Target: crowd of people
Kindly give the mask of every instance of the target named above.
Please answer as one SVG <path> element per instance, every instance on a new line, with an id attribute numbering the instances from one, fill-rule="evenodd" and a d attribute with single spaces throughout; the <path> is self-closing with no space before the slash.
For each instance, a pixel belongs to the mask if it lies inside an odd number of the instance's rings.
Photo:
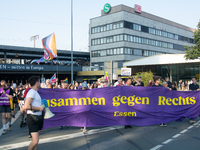
<path id="1" fill-rule="evenodd" d="M 40 83 L 40 77 L 32 76 L 29 80 L 29 84 L 21 85 L 15 87 L 13 86 L 9 87 L 5 80 L 1 80 L 0 97 L 0 113 L 2 113 L 3 134 L 7 134 L 7 130 L 11 130 L 11 119 L 15 117 L 15 109 L 19 107 L 19 101 L 25 101 L 24 107 L 20 107 L 22 114 L 24 111 L 27 115 L 26 121 L 28 125 L 29 129 L 29 136 L 32 137 L 32 141 L 30 145 L 29 144 L 29 149 L 37 149 L 37 144 L 39 140 L 39 133 L 43 126 L 44 116 L 43 109 L 44 111 L 44 106 L 41 105 L 41 98 L 37 91 L 40 88 L 64 89 L 79 90 L 85 90 L 90 89 L 107 87 L 126 86 L 145 86 L 142 80 L 141 76 L 137 76 L 137 80 L 133 77 L 125 78 L 127 79 L 123 80 L 119 76 L 118 79 L 113 85 L 108 79 L 109 78 L 104 78 L 104 80 L 99 80 L 90 84 L 84 81 L 80 83 L 76 82 L 74 84 L 70 84 L 67 82 L 61 81 L 60 84 L 58 79 L 56 79 L 56 83 L 51 83 L 50 79 L 46 79 L 46 83 Z M 170 90 L 174 90 L 185 91 L 187 90 L 192 91 L 199 90 L 199 86 L 196 82 L 198 81 L 194 76 L 190 82 L 183 82 L 181 79 L 178 84 L 169 81 L 169 77 L 167 77 L 163 81 L 160 76 L 154 76 L 153 81 L 149 81 L 148 87 L 164 87 Z M 130 125 L 125 125 L 125 129 L 133 127 Z M 190 119 L 190 124 L 195 123 L 195 120 Z M 86 127 L 84 127 L 83 130 L 84 133 L 87 132 Z M 160 126 L 168 126 L 161 122 Z M 6 119 L 8 122 L 8 129 L 6 126 Z M 61 125 L 61 129 L 63 128 Z M 161 83 L 162 80 L 162 85 Z"/>

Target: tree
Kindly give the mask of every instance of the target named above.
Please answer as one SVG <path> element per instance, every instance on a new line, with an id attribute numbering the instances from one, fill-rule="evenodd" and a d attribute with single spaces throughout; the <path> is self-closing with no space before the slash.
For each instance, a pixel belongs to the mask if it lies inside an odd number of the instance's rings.
<path id="1" fill-rule="evenodd" d="M 196 43 L 196 45 L 190 47 L 186 45 L 185 48 L 185 53 L 186 53 L 184 57 L 187 59 L 185 60 L 192 59 L 198 59 L 196 58 L 200 57 L 200 22 L 198 22 L 197 28 L 194 33 L 194 43 Z"/>

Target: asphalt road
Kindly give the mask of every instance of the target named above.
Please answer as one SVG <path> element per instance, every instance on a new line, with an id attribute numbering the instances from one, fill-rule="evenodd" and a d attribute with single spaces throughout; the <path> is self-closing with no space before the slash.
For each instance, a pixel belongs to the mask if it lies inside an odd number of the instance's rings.
<path id="1" fill-rule="evenodd" d="M 151 149 L 154 150 L 158 149 L 165 150 L 200 150 L 200 118 L 196 119 L 197 123 L 193 125 L 189 124 L 189 119 L 186 119 L 181 122 L 173 122 L 167 123 L 167 127 L 153 126 L 149 126 L 141 127 L 135 126 L 131 129 L 126 129 L 122 126 L 108 127 L 88 128 L 89 130 L 87 134 L 83 134 L 79 127 L 72 127 L 66 128 L 66 127 L 62 130 L 58 127 L 47 129 L 42 131 L 40 136 L 40 140 L 38 150 L 147 150 Z M 8 131 L 6 135 L 0 135 L 0 149 L 26 150 L 31 140 L 28 137 L 28 130 L 27 126 L 20 128 L 21 116 L 12 124 L 12 130 Z"/>

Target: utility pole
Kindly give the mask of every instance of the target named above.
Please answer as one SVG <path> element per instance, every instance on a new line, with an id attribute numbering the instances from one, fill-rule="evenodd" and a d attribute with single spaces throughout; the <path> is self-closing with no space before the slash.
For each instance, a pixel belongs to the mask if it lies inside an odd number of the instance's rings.
<path id="1" fill-rule="evenodd" d="M 73 84 L 73 0 L 71 0 L 71 84 Z"/>
<path id="2" fill-rule="evenodd" d="M 30 39 L 30 41 L 34 41 L 34 49 L 35 47 L 35 40 L 39 39 L 39 35 L 34 35 L 36 36 L 32 36 Z"/>

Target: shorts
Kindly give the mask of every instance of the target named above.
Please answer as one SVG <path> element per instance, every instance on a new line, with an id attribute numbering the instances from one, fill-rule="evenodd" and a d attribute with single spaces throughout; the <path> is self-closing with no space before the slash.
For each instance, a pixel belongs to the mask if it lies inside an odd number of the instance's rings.
<path id="1" fill-rule="evenodd" d="M 43 116 L 43 119 L 38 122 L 35 122 L 30 115 L 31 114 L 27 114 L 27 119 L 26 120 L 29 130 L 30 134 L 32 132 L 37 132 L 43 128 L 44 118 Z"/>
<path id="2" fill-rule="evenodd" d="M 0 105 L 0 113 L 11 113 L 11 110 L 10 105 Z"/>

